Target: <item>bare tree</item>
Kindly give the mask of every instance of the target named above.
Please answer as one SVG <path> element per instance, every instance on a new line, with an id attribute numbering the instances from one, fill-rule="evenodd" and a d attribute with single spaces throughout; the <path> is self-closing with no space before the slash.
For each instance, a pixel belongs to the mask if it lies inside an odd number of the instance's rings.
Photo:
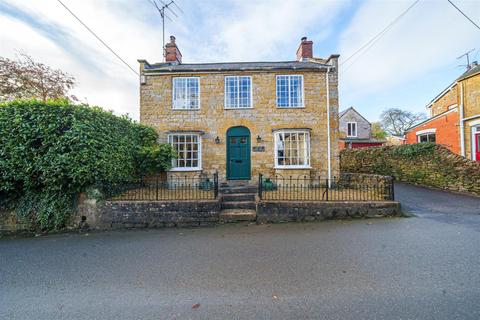
<path id="1" fill-rule="evenodd" d="M 16 99 L 29 99 L 36 98 L 44 101 L 51 99 L 65 98 L 76 101 L 76 97 L 68 93 L 75 86 L 76 82 L 74 78 L 61 70 L 52 68 L 42 63 L 34 61 L 29 55 L 21 53 L 16 60 L 0 57 L 0 101 L 8 101 Z"/>
<path id="2" fill-rule="evenodd" d="M 427 118 L 426 114 L 422 113 L 414 113 L 397 108 L 391 108 L 383 111 L 381 115 L 381 125 L 389 134 L 399 136 L 403 135 L 405 131 L 417 123 Z"/>

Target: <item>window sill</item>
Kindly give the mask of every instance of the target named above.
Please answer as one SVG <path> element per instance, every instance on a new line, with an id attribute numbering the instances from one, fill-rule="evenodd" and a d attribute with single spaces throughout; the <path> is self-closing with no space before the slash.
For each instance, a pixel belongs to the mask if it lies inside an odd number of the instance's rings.
<path id="1" fill-rule="evenodd" d="M 172 106 L 171 110 L 176 111 L 198 111 L 201 109 L 199 108 L 193 109 L 185 108 L 187 109 L 177 108 L 173 108 Z"/>
<path id="2" fill-rule="evenodd" d="M 168 171 L 171 172 L 183 172 L 198 171 L 202 171 L 202 168 L 198 167 L 193 167 L 191 168 L 173 168 Z"/>
<path id="3" fill-rule="evenodd" d="M 274 169 L 289 170 L 308 169 L 312 169 L 312 167 L 310 166 L 275 166 Z"/>
<path id="4" fill-rule="evenodd" d="M 241 110 L 245 109 L 249 110 L 250 109 L 255 109 L 252 107 L 237 107 L 239 108 L 231 107 L 224 107 L 224 110 Z"/>
<path id="5" fill-rule="evenodd" d="M 289 107 L 281 107 L 277 105 L 277 107 L 276 105 L 277 109 L 288 109 L 286 110 L 291 109 L 305 109 L 305 106 L 301 106 Z"/>

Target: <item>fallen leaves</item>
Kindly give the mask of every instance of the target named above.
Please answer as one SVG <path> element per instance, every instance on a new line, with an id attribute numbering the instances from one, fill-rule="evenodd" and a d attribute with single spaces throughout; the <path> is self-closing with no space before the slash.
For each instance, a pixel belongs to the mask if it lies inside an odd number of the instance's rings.
<path id="1" fill-rule="evenodd" d="M 194 308 L 194 310 L 199 308 L 201 306 L 199 305 L 201 304 L 197 303 L 193 305 L 192 308 L 193 310 Z"/>

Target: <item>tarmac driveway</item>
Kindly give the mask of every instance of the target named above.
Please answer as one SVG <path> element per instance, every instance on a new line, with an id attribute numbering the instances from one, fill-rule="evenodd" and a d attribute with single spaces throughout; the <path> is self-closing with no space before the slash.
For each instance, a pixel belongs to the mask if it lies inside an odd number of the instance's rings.
<path id="1" fill-rule="evenodd" d="M 395 188 L 395 194 L 396 200 L 401 201 L 402 209 L 405 211 L 423 218 L 432 219 L 437 221 L 455 224 L 461 224 L 466 227 L 473 228 L 480 232 L 480 197 L 475 197 L 467 195 L 432 189 L 405 184 L 400 183 L 396 183 Z"/>
<path id="2" fill-rule="evenodd" d="M 298 223 L 269 225 L 227 225 L 213 228 L 122 231 L 84 234 L 67 234 L 25 239 L 0 240 L 0 319 L 260 319 L 480 319 L 480 231 L 479 199 L 404 185 L 397 185 L 397 196 L 416 217 L 327 222 L 302 224 Z"/>

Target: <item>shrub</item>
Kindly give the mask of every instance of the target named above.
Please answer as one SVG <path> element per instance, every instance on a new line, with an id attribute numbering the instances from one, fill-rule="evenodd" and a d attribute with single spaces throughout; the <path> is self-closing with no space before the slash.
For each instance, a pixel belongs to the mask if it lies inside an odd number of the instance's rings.
<path id="1" fill-rule="evenodd" d="M 66 101 L 55 101 L 43 102 L 32 100 L 30 101 L 16 101 L 0 105 L 0 198 L 6 199 L 9 205 L 15 207 L 19 215 L 31 217 L 36 227 L 43 229 L 57 229 L 63 227 L 73 207 L 77 194 L 92 185 L 107 185 L 119 183 L 138 177 L 145 171 L 164 170 L 168 168 L 173 153 L 168 145 L 157 145 L 157 134 L 153 129 L 134 122 L 125 116 L 119 117 L 98 107 L 91 107 L 87 105 L 73 105 Z"/>

